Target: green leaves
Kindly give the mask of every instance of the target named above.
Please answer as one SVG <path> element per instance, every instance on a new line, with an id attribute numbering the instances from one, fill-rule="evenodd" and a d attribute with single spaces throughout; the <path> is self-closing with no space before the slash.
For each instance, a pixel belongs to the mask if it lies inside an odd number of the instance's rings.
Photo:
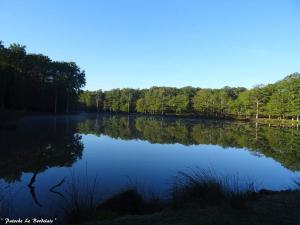
<path id="1" fill-rule="evenodd" d="M 10 109 L 36 111 L 57 112 L 63 112 L 77 109 L 77 100 L 80 90 L 85 84 L 85 72 L 81 70 L 74 62 L 59 62 L 53 61 L 47 56 L 40 54 L 31 54 L 26 53 L 26 47 L 19 44 L 12 44 L 7 48 L 0 43 L 0 104 L 2 109 Z"/>
<path id="2" fill-rule="evenodd" d="M 134 112 L 152 114 L 165 114 L 188 115 L 195 114 L 201 116 L 219 118 L 229 117 L 242 118 L 257 117 L 257 118 L 270 116 L 277 117 L 296 117 L 300 115 L 300 73 L 295 73 L 288 76 L 282 80 L 274 84 L 270 84 L 265 86 L 259 85 L 249 90 L 239 87 L 235 88 L 227 87 L 220 89 L 203 89 L 188 87 L 181 88 L 161 87 L 153 87 L 149 89 L 136 90 L 127 88 L 123 89 L 114 89 L 103 93 L 103 105 L 102 110 L 116 112 Z M 88 102 L 85 106 L 93 108 Z"/>

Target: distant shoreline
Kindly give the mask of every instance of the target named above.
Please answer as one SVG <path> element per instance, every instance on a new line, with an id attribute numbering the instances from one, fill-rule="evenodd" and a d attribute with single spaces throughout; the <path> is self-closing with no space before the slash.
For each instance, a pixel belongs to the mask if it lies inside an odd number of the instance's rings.
<path id="1" fill-rule="evenodd" d="M 161 118 L 187 119 L 196 119 L 213 120 L 222 121 L 243 122 L 256 123 L 260 125 L 264 125 L 272 127 L 292 128 L 296 128 L 300 125 L 300 121 L 289 119 L 271 119 L 263 117 L 258 119 L 252 118 L 247 118 L 225 117 L 214 117 L 192 114 L 182 114 L 178 115 L 178 114 L 167 113 L 163 115 L 159 114 L 147 114 L 141 113 L 111 112 L 103 111 L 98 113 L 96 112 L 90 112 L 82 111 L 72 112 L 68 114 L 64 113 L 60 113 L 38 112 L 24 111 L 9 110 L 5 111 L 0 111 L 0 128 L 2 127 L 6 128 L 7 124 L 15 123 L 13 122 L 25 117 L 40 116 L 72 116 L 82 114 L 103 114 L 120 115 L 137 116 L 141 116 Z"/>

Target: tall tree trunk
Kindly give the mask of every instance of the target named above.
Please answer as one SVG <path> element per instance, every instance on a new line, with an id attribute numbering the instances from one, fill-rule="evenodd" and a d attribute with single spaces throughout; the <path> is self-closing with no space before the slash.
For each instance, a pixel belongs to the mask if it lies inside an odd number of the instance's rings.
<path id="1" fill-rule="evenodd" d="M 127 112 L 130 113 L 130 103 L 132 98 L 131 97 L 129 93 L 128 96 L 128 101 L 127 108 Z"/>
<path id="2" fill-rule="evenodd" d="M 297 115 L 297 119 L 296 119 L 298 123 L 299 119 L 299 115 Z"/>
<path id="3" fill-rule="evenodd" d="M 161 107 L 162 105 L 161 114 L 162 116 L 164 113 L 164 99 L 162 97 Z"/>
<path id="4" fill-rule="evenodd" d="M 255 140 L 259 139 L 258 138 L 258 123 L 256 121 L 255 128 Z"/>
<path id="5" fill-rule="evenodd" d="M 99 113 L 99 101 L 97 97 L 96 100 L 97 113 Z"/>
<path id="6" fill-rule="evenodd" d="M 57 90 L 56 88 L 55 94 L 54 107 L 54 113 L 57 114 L 57 105 L 58 95 Z"/>
<path id="7" fill-rule="evenodd" d="M 256 121 L 259 117 L 259 102 L 257 99 L 256 104 Z"/>

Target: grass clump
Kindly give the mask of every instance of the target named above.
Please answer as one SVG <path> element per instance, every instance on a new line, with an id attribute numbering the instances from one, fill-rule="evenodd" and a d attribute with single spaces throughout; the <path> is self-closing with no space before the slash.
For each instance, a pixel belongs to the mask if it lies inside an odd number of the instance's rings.
<path id="1" fill-rule="evenodd" d="M 154 198 L 148 199 L 140 194 L 136 189 L 129 189 L 121 192 L 116 195 L 113 196 L 102 203 L 98 206 L 99 211 L 100 210 L 109 211 L 116 213 L 120 215 L 137 215 L 153 213 L 161 210 L 163 205 L 162 201 L 158 198 Z"/>
<path id="2" fill-rule="evenodd" d="M 253 183 L 242 182 L 238 176 L 218 176 L 210 170 L 195 170 L 190 173 L 179 172 L 170 191 L 170 198 L 166 200 L 162 200 L 154 196 L 147 197 L 146 193 L 142 194 L 136 187 L 130 187 L 119 192 L 104 200 L 95 200 L 96 191 L 94 184 L 88 193 L 79 195 L 79 189 L 72 185 L 72 198 L 71 204 L 66 212 L 66 223 L 71 224 L 77 224 L 89 221 L 110 221 L 129 216 L 138 216 L 142 217 L 148 215 L 156 215 L 170 211 L 180 213 L 187 210 L 196 209 L 201 209 L 206 210 L 213 209 L 234 211 L 248 209 L 249 204 L 254 200 L 258 199 L 261 194 L 255 190 Z"/>
<path id="3" fill-rule="evenodd" d="M 239 176 L 226 177 L 222 178 L 209 170 L 198 170 L 188 174 L 183 172 L 180 172 L 176 179 L 171 191 L 171 203 L 174 208 L 179 208 L 192 206 L 203 207 L 216 206 L 225 204 L 229 204 L 233 208 L 237 209 L 241 209 L 246 208 L 247 201 L 251 199 L 255 196 L 255 189 L 253 183 L 247 184 L 240 184 Z"/>
<path id="4" fill-rule="evenodd" d="M 135 187 L 131 186 L 117 193 L 106 199 L 101 199 L 97 177 L 94 178 L 93 182 L 90 182 L 86 175 L 86 180 L 82 179 L 72 174 L 71 179 L 67 188 L 67 196 L 63 198 L 64 202 L 64 220 L 65 224 L 79 224 L 88 221 L 98 220 L 98 221 L 114 219 L 126 215 L 140 215 L 153 213 L 162 209 L 163 205 L 160 199 L 153 194 L 146 196 L 146 192 L 144 195 Z"/>
<path id="5" fill-rule="evenodd" d="M 70 183 L 68 183 L 67 191 L 68 195 L 62 199 L 65 201 L 64 206 L 64 220 L 66 224 L 78 224 L 82 222 L 88 221 L 97 217 L 98 216 L 97 207 L 97 203 L 99 200 L 99 195 L 98 191 L 96 187 L 98 186 L 98 180 L 96 176 L 91 184 L 88 180 L 85 182 L 81 182 L 81 178 L 77 177 L 72 172 Z"/>
<path id="6" fill-rule="evenodd" d="M 83 201 L 77 202 L 70 208 L 66 211 L 65 218 L 65 222 L 68 224 L 78 224 L 87 221 L 97 220 L 99 221 L 113 219 L 126 215 L 139 215 L 150 214 L 162 210 L 163 204 L 158 198 L 152 199 L 147 199 L 140 194 L 136 189 L 127 189 L 116 194 L 99 204 L 92 204 L 94 205 L 87 204 L 83 204 Z"/>

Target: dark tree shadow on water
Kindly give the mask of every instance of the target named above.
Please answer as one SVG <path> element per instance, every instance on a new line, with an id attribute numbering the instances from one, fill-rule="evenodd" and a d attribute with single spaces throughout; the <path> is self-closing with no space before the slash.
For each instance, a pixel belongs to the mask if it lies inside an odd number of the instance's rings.
<path id="1" fill-rule="evenodd" d="M 36 194 L 34 183 L 36 182 L 36 178 L 39 172 L 40 171 L 36 171 L 33 175 L 28 186 L 30 193 L 35 204 L 40 207 L 44 207 L 43 206 L 38 199 L 37 195 Z M 57 188 L 63 185 L 65 181 L 65 179 L 64 177 L 61 181 L 50 188 L 49 191 L 50 192 L 59 196 L 64 199 L 65 198 L 63 194 L 61 192 L 57 191 L 56 192 L 56 187 Z"/>
<path id="2" fill-rule="evenodd" d="M 34 173 L 31 179 L 29 184 L 28 185 L 29 190 L 31 195 L 34 202 L 37 206 L 42 207 L 42 205 L 39 201 L 36 195 L 35 188 L 33 185 L 35 183 L 37 175 L 38 175 L 39 171 L 38 171 L 34 172 Z"/>

